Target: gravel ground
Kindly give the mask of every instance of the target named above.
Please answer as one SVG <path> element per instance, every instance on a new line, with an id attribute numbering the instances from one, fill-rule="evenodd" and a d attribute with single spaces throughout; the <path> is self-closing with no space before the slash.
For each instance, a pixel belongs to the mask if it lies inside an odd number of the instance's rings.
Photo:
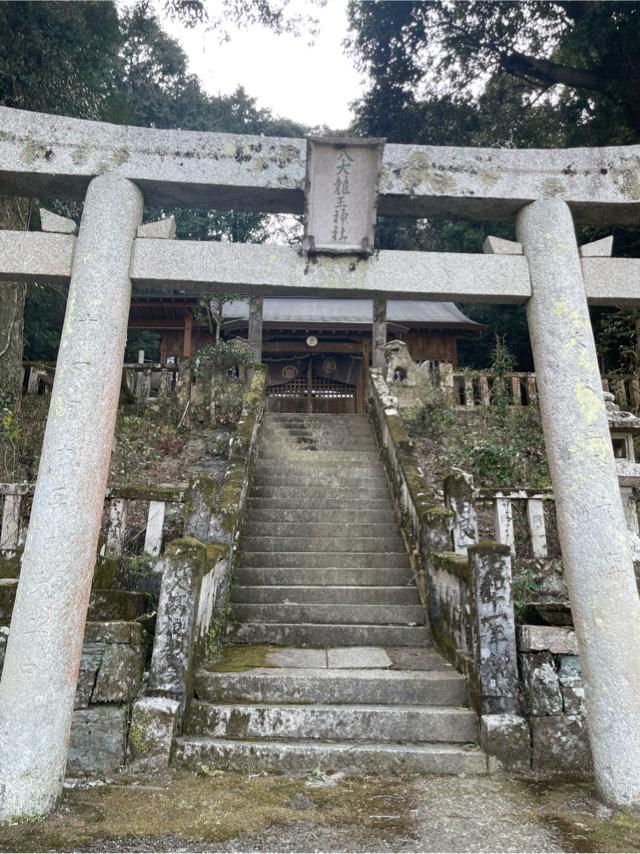
<path id="1" fill-rule="evenodd" d="M 124 777 L 89 785 L 68 786 L 58 810 L 46 820 L 12 825 L 0 830 L 0 851 L 20 851 L 313 852 L 368 851 L 391 852 L 623 852 L 640 851 L 640 818 L 627 814 L 615 813 L 599 804 L 590 783 L 573 780 L 545 780 L 529 776 L 471 777 L 350 778 L 317 774 L 302 778 L 221 774 L 214 771 L 206 775 L 176 773 L 161 779 L 143 780 Z"/>

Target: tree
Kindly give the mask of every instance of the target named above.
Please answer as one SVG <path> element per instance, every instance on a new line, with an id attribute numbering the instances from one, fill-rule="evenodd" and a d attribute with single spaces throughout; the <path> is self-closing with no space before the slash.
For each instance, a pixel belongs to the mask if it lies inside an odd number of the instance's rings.
<path id="1" fill-rule="evenodd" d="M 640 2 L 502 2 L 435 0 L 428 3 L 381 1 L 349 4 L 350 33 L 346 48 L 371 81 L 370 88 L 356 106 L 355 130 L 363 135 L 382 136 L 393 142 L 439 145 L 551 147 L 632 143 L 640 132 L 638 89 L 640 85 L 640 62 L 636 47 L 640 30 Z M 435 219 L 412 226 L 391 220 L 385 225 L 381 245 L 442 251 L 480 251 L 487 232 L 514 239 L 512 227 L 491 223 L 467 223 Z M 520 307 L 464 306 L 467 314 L 490 327 L 480 340 L 462 342 L 461 357 L 478 367 L 487 365 L 494 333 L 504 335 L 520 369 L 532 368 L 525 314 Z M 638 232 L 615 230 L 616 254 L 637 254 L 640 244 Z M 611 326 L 605 321 L 602 328 L 619 332 L 625 323 L 634 328 L 628 311 Z M 595 229 L 580 229 L 583 241 L 605 235 Z M 621 353 L 609 333 L 608 354 Z"/>

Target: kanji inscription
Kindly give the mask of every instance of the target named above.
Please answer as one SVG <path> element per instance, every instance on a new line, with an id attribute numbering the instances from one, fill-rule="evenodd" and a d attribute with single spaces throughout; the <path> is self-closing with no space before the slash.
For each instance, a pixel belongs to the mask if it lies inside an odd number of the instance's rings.
<path id="1" fill-rule="evenodd" d="M 381 140 L 337 139 L 309 139 L 307 151 L 307 175 L 305 225 L 305 249 L 311 253 L 352 254 L 368 254 L 373 248 L 379 173 L 383 144 Z"/>

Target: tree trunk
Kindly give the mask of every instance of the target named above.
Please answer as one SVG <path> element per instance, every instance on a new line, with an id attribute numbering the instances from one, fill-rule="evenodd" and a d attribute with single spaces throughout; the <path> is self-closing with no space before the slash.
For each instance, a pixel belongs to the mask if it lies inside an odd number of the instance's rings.
<path id="1" fill-rule="evenodd" d="M 19 405 L 21 397 L 22 381 L 23 331 L 24 310 L 26 291 L 26 285 L 21 282 L 0 284 L 0 417 L 3 410 L 14 411 Z M 31 206 L 29 200 L 6 198 L 0 201 L 0 227 L 16 230 L 27 230 Z"/>

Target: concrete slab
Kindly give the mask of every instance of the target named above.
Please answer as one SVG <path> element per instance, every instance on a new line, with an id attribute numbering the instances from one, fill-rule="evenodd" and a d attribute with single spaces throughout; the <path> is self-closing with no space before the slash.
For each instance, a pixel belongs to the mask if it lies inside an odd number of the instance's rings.
<path id="1" fill-rule="evenodd" d="M 265 659 L 265 665 L 284 668 L 322 668 L 327 666 L 327 654 L 325 650 L 321 649 L 310 649 L 290 647 L 268 652 Z"/>
<path id="2" fill-rule="evenodd" d="M 377 647 L 344 647 L 342 648 L 331 648 L 327 650 L 327 658 L 329 668 L 356 668 L 360 669 L 379 668 L 386 668 L 391 667 L 392 661 L 383 648 Z"/>

